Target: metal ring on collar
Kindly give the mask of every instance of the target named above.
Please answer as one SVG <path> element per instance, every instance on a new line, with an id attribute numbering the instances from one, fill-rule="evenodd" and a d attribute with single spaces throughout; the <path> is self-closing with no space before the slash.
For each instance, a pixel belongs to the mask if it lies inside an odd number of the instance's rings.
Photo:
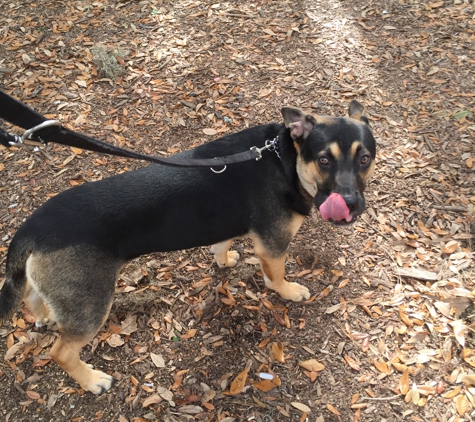
<path id="1" fill-rule="evenodd" d="M 228 165 L 224 165 L 224 167 L 220 170 L 215 170 L 211 167 L 210 166 L 211 171 L 212 171 L 217 174 L 223 173 L 226 170 L 227 166 Z"/>

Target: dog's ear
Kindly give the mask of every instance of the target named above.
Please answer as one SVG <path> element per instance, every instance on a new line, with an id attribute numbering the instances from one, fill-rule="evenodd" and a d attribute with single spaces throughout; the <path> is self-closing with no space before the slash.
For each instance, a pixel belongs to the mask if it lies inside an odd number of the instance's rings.
<path id="1" fill-rule="evenodd" d="M 349 110 L 348 111 L 349 117 L 354 119 L 357 120 L 365 122 L 366 124 L 370 124 L 366 116 L 365 115 L 365 107 L 360 103 L 356 100 L 352 100 L 349 106 Z"/>
<path id="2" fill-rule="evenodd" d="M 306 139 L 315 125 L 315 119 L 310 115 L 305 114 L 301 110 L 293 108 L 285 107 L 281 109 L 281 111 L 284 121 L 285 126 L 290 129 L 290 133 L 292 138 L 296 141 Z"/>

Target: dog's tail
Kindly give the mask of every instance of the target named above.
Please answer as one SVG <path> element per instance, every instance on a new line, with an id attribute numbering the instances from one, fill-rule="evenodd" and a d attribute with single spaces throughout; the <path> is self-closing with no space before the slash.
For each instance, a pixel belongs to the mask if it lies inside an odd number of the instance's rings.
<path id="1" fill-rule="evenodd" d="M 5 281 L 3 287 L 0 291 L 0 321 L 9 317 L 20 303 L 22 299 L 26 284 L 26 262 L 31 250 L 29 243 L 25 238 L 17 242 L 13 239 L 9 249 L 7 257 Z"/>

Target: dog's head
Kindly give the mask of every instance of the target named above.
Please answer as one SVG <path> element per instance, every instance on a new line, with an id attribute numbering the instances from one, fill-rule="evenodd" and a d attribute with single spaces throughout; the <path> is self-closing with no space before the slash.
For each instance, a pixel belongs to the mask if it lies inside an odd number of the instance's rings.
<path id="1" fill-rule="evenodd" d="M 349 105 L 349 118 L 309 115 L 297 109 L 285 107 L 281 110 L 285 126 L 289 129 L 292 140 L 297 151 L 297 172 L 302 185 L 307 192 L 311 195 L 324 220 L 329 220 L 336 224 L 346 224 L 351 222 L 365 210 L 365 200 L 363 193 L 366 184 L 373 172 L 376 149 L 376 142 L 370 130 L 368 120 L 364 115 L 364 107 L 354 99 Z"/>

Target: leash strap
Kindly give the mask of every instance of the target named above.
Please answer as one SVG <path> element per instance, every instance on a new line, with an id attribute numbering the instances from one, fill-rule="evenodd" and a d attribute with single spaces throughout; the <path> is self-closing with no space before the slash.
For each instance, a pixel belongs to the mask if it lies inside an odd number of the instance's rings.
<path id="1" fill-rule="evenodd" d="M 154 163 L 177 167 L 210 167 L 217 173 L 224 171 L 226 166 L 252 160 L 259 161 L 262 157 L 261 152 L 269 147 L 259 148 L 253 146 L 250 150 L 224 157 L 217 157 L 210 159 L 163 158 L 158 156 L 151 156 L 121 148 L 93 138 L 83 135 L 63 127 L 59 121 L 48 120 L 43 116 L 2 91 L 0 91 L 0 118 L 27 131 L 22 136 L 12 135 L 0 128 L 0 143 L 7 147 L 14 145 L 31 144 L 42 145 L 52 141 L 59 144 L 111 155 L 144 160 Z M 216 171 L 211 167 L 225 166 L 222 170 Z"/>

